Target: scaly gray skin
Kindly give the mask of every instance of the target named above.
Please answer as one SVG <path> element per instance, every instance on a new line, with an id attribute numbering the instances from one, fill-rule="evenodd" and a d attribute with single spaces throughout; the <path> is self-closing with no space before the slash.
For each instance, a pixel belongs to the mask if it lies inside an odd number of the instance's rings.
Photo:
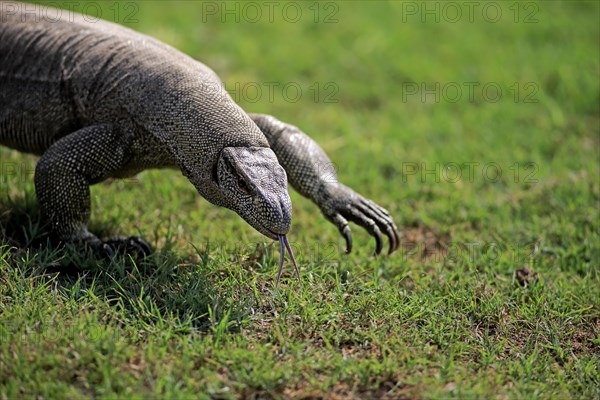
<path id="1" fill-rule="evenodd" d="M 43 218 L 49 222 L 52 233 L 62 241 L 79 242 L 109 251 L 125 242 L 145 253 L 150 250 L 143 240 L 133 237 L 102 241 L 87 230 L 90 213 L 90 186 L 111 177 L 124 178 L 150 168 L 179 168 L 202 196 L 212 203 L 232 209 L 265 236 L 277 240 L 288 232 L 291 224 L 291 202 L 287 189 L 287 180 L 302 194 L 317 204 L 327 219 L 336 225 L 347 241 L 347 252 L 351 251 L 352 243 L 348 221 L 362 225 L 376 238 L 376 253 L 382 250 L 381 231 L 390 238 L 389 253 L 399 247 L 397 230 L 388 212 L 339 183 L 330 168 L 325 175 L 322 167 L 332 165 L 324 152 L 313 140 L 296 128 L 267 115 L 246 114 L 225 91 L 215 73 L 203 64 L 152 38 L 114 24 L 102 21 L 91 23 L 79 15 L 67 12 L 52 15 L 61 15 L 61 21 L 50 20 L 17 3 L 0 3 L 0 145 L 41 156 L 35 171 L 35 188 Z"/>

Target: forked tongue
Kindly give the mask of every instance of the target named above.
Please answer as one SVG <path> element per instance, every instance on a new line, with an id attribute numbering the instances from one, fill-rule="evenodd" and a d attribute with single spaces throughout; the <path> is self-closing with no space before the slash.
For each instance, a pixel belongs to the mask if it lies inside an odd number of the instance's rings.
<path id="1" fill-rule="evenodd" d="M 280 260 L 278 272 L 276 282 L 276 287 L 278 287 L 282 272 L 286 249 L 289 254 L 293 264 L 295 268 L 297 279 L 301 284 L 301 280 L 298 267 L 297 266 L 295 258 L 288 240 L 285 235 L 279 235 L 280 251 Z"/>

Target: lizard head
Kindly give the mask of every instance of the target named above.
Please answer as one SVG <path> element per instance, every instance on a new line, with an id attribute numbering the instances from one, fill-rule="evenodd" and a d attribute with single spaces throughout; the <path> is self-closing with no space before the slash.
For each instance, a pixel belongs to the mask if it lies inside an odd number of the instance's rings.
<path id="1" fill-rule="evenodd" d="M 234 211 L 259 232 L 270 238 L 277 240 L 288 232 L 291 224 L 291 217 L 292 205 L 287 189 L 287 176 L 284 169 L 279 163 L 274 152 L 269 147 L 226 147 L 221 153 L 213 171 L 213 177 L 223 200 L 222 205 Z"/>

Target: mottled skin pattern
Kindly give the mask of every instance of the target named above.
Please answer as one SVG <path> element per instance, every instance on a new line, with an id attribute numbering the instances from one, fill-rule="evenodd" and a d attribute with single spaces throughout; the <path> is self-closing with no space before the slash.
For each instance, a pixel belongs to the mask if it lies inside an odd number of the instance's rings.
<path id="1" fill-rule="evenodd" d="M 352 246 L 348 220 L 361 225 L 376 238 L 376 253 L 382 249 L 382 232 L 390 238 L 390 253 L 400 245 L 396 228 L 387 211 L 337 182 L 330 168 L 323 172 L 331 163 L 320 147 L 297 128 L 267 115 L 246 114 L 223 89 L 218 77 L 205 65 L 152 38 L 108 22 L 89 22 L 77 14 L 65 13 L 61 21 L 49 20 L 30 12 L 23 13 L 17 3 L 5 3 L 0 6 L 0 145 L 41 156 L 35 171 L 35 189 L 43 217 L 49 222 L 54 235 L 63 241 L 80 242 L 107 250 L 122 241 L 148 252 L 146 244 L 137 238 L 102 241 L 87 230 L 90 214 L 90 186 L 111 177 L 127 177 L 149 168 L 178 168 L 208 201 L 235 211 L 252 226 L 267 237 L 278 239 L 287 233 L 291 224 L 291 205 L 286 181 L 319 206 L 326 218 L 335 224 L 346 239 L 348 252 Z"/>

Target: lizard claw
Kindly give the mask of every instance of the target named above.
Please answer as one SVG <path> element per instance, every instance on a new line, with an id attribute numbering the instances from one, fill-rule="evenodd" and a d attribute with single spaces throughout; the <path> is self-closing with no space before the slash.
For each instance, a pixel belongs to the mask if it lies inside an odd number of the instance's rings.
<path id="1" fill-rule="evenodd" d="M 105 243 L 101 243 L 101 245 L 98 249 L 101 254 L 105 257 L 110 259 L 114 257 L 115 253 L 113 249 L 109 245 Z"/>
<path id="2" fill-rule="evenodd" d="M 346 252 L 349 253 L 352 251 L 352 247 L 353 243 L 351 233 L 350 228 L 347 224 L 342 231 L 342 235 L 343 235 L 346 241 Z"/>

